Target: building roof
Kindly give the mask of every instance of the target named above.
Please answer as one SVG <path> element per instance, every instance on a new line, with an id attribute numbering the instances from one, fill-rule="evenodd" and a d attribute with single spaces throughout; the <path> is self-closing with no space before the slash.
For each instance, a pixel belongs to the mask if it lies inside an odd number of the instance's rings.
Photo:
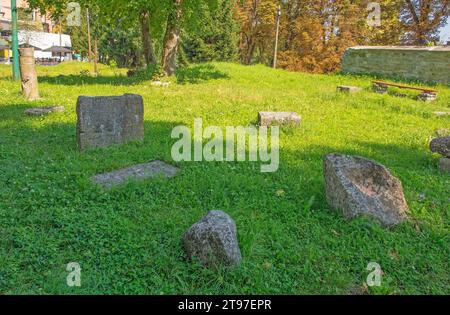
<path id="1" fill-rule="evenodd" d="M 70 53 L 73 51 L 70 48 L 57 46 L 53 46 L 49 48 L 44 50 L 44 52 L 61 53 Z"/>

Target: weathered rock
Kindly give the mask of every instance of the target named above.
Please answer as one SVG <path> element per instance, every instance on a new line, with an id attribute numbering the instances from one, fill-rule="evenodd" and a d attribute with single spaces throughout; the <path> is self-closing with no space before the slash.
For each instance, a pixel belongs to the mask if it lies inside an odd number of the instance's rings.
<path id="1" fill-rule="evenodd" d="M 440 128 L 442 129 L 437 129 L 436 132 L 435 132 L 438 137 L 445 137 L 450 136 L 450 129 L 446 128 Z"/>
<path id="2" fill-rule="evenodd" d="M 133 77 L 137 74 L 137 70 L 135 69 L 131 69 L 127 71 L 127 77 Z"/>
<path id="3" fill-rule="evenodd" d="M 438 153 L 443 156 L 449 158 L 450 158 L 450 137 L 442 137 L 440 138 L 436 138 L 432 140 L 430 144 L 430 148 L 431 152 Z"/>
<path id="4" fill-rule="evenodd" d="M 140 95 L 126 94 L 122 96 L 100 97 L 93 97 L 79 96 L 77 106 L 77 114 L 78 118 L 77 125 L 77 140 L 80 150 L 104 147 L 114 144 L 121 144 L 135 140 L 143 140 L 144 136 L 144 122 L 143 117 L 144 113 L 143 100 Z"/>
<path id="5" fill-rule="evenodd" d="M 352 218 L 362 215 L 370 216 L 376 219 L 384 226 L 389 226 L 397 224 L 401 222 L 407 218 L 408 207 L 403 192 L 402 184 L 397 178 L 393 177 L 387 169 L 382 165 L 373 161 L 361 157 L 357 157 L 335 154 L 328 154 L 324 160 L 324 170 L 326 186 L 326 194 L 328 203 L 334 208 L 342 211 L 345 217 Z"/>
<path id="6" fill-rule="evenodd" d="M 92 181 L 97 184 L 102 186 L 107 189 L 126 183 L 128 181 L 140 181 L 160 175 L 162 175 L 168 178 L 174 177 L 179 173 L 179 169 L 171 165 L 165 163 L 161 161 L 154 161 L 144 164 L 140 164 L 119 170 L 107 173 L 97 175 L 92 178 Z"/>
<path id="7" fill-rule="evenodd" d="M 374 83 L 373 85 L 373 89 L 376 93 L 381 94 L 386 94 L 388 91 L 388 86 L 386 85 L 381 84 L 377 83 Z"/>
<path id="8" fill-rule="evenodd" d="M 440 161 L 440 170 L 444 172 L 450 172 L 450 158 L 441 158 Z"/>
<path id="9" fill-rule="evenodd" d="M 437 93 L 425 92 L 418 95 L 418 99 L 424 101 L 435 101 L 437 98 Z"/>
<path id="10" fill-rule="evenodd" d="M 47 106 L 43 107 L 35 107 L 25 110 L 24 113 L 31 116 L 40 116 L 48 114 L 54 112 L 63 112 L 65 111 L 65 107 L 63 106 Z"/>
<path id="11" fill-rule="evenodd" d="M 296 125 L 300 124 L 301 120 L 301 118 L 297 113 L 293 112 L 259 112 L 258 117 L 259 126 L 282 125 Z"/>
<path id="12" fill-rule="evenodd" d="M 221 266 L 230 267 L 238 265 L 241 261 L 241 254 L 237 238 L 236 224 L 230 216 L 223 212 L 214 210 L 210 212 L 203 218 L 195 224 L 185 233 L 183 241 L 186 252 L 191 259 L 195 259 L 207 267 L 217 267 Z"/>
<path id="13" fill-rule="evenodd" d="M 450 116 L 450 112 L 445 112 L 437 111 L 439 112 L 434 112 L 434 115 L 438 117 L 445 117 Z"/>
<path id="14" fill-rule="evenodd" d="M 362 91 L 362 88 L 358 87 L 350 86 L 338 86 L 337 89 L 340 92 L 352 93 L 356 93 Z"/>
<path id="15" fill-rule="evenodd" d="M 170 82 L 154 81 L 150 84 L 153 86 L 168 87 L 170 86 Z"/>

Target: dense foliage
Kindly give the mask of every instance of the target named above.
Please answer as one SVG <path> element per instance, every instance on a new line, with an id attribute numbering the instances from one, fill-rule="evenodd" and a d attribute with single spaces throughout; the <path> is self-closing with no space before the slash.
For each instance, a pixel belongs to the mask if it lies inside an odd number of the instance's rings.
<path id="1" fill-rule="evenodd" d="M 277 12 L 281 11 L 279 46 L 279 66 L 290 70 L 323 73 L 339 70 L 343 52 L 349 47 L 355 45 L 432 45 L 438 41 L 438 31 L 447 21 L 450 11 L 450 0 L 379 0 L 379 24 L 371 22 L 378 11 L 371 0 L 341 0 L 327 1 L 305 0 L 211 0 L 195 1 L 173 0 L 132 0 L 125 2 L 121 0 L 79 0 L 80 4 L 96 13 L 95 23 L 102 27 L 96 27 L 93 35 L 99 39 L 99 57 L 101 61 L 129 67 L 160 64 L 165 74 L 172 75 L 176 68 L 177 58 L 192 62 L 240 60 L 244 64 L 260 63 L 271 65 L 274 58 Z M 30 5 L 51 13 L 58 20 L 65 15 L 66 0 L 29 0 Z M 65 30 L 75 36 L 75 49 L 86 54 L 86 22 L 83 18 L 84 23 L 79 30 Z"/>

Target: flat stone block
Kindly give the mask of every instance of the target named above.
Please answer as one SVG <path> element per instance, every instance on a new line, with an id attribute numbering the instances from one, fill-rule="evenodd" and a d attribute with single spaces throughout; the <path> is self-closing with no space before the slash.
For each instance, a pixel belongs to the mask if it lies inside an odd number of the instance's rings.
<path id="1" fill-rule="evenodd" d="M 450 116 L 450 112 L 434 112 L 434 115 L 438 117 L 445 117 Z"/>
<path id="2" fill-rule="evenodd" d="M 352 93 L 356 93 L 362 91 L 362 88 L 353 86 L 338 86 L 337 89 L 339 92 Z"/>
<path id="3" fill-rule="evenodd" d="M 450 129 L 446 128 L 443 128 L 436 130 L 435 134 L 439 137 L 449 137 L 450 135 Z"/>
<path id="4" fill-rule="evenodd" d="M 282 125 L 296 125 L 300 124 L 301 120 L 301 118 L 297 113 L 293 112 L 259 112 L 258 116 L 258 120 L 259 126 Z"/>
<path id="5" fill-rule="evenodd" d="M 140 164 L 126 168 L 111 172 L 97 175 L 92 177 L 92 181 L 97 184 L 107 189 L 123 184 L 130 180 L 140 181 L 160 175 L 162 175 L 167 178 L 171 178 L 177 175 L 179 171 L 178 168 L 160 161 L 154 161 L 144 164 Z"/>
<path id="6" fill-rule="evenodd" d="M 153 86 L 168 87 L 170 86 L 170 82 L 169 82 L 154 81 L 150 84 Z"/>
<path id="7" fill-rule="evenodd" d="M 35 107 L 25 110 L 24 113 L 31 116 L 40 116 L 48 114 L 54 112 L 63 112 L 65 111 L 65 107 L 63 106 L 47 106 L 43 107 Z"/>
<path id="8" fill-rule="evenodd" d="M 418 99 L 424 101 L 435 101 L 437 98 L 437 94 L 435 93 L 422 93 L 418 95 Z"/>
<path id="9" fill-rule="evenodd" d="M 450 172 L 450 158 L 441 158 L 440 161 L 440 170 L 444 172 Z"/>
<path id="10" fill-rule="evenodd" d="M 98 97 L 93 97 L 79 96 L 77 104 L 77 142 L 80 150 L 90 149 L 104 147 L 115 144 L 122 144 L 129 141 L 144 140 L 144 121 L 143 117 L 144 113 L 143 100 L 140 95 L 126 94 L 122 96 Z"/>
<path id="11" fill-rule="evenodd" d="M 386 94 L 388 91 L 388 87 L 387 85 L 375 84 L 373 86 L 374 91 L 379 94 Z"/>

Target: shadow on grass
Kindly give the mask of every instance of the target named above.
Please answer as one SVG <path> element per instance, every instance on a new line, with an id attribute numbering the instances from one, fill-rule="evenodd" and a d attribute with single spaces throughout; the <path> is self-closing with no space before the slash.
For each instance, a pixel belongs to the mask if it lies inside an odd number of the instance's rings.
<path id="1" fill-rule="evenodd" d="M 205 81 L 223 79 L 229 79 L 230 77 L 225 73 L 218 70 L 214 65 L 210 64 L 199 64 L 201 65 L 196 65 L 185 68 L 179 68 L 176 74 L 177 82 L 180 84 L 197 84 Z"/>
<path id="2" fill-rule="evenodd" d="M 40 83 L 47 83 L 57 85 L 75 86 L 88 85 L 108 85 L 123 86 L 136 85 L 146 81 L 150 81 L 151 74 L 142 74 L 129 77 L 124 75 L 108 76 L 97 76 L 97 77 L 78 74 L 76 75 L 40 76 L 38 79 Z M 176 76 L 178 84 L 197 84 L 205 81 L 221 79 L 229 79 L 228 75 L 220 71 L 212 64 L 202 64 L 198 65 L 194 65 L 186 68 L 181 68 L 177 70 Z"/>
<path id="3" fill-rule="evenodd" d="M 5 118 L 4 123 L 0 129 L 1 144 L 8 148 L 15 148 L 18 144 L 25 155 L 27 151 L 32 156 L 36 150 L 45 152 L 45 155 L 72 156 L 95 157 L 101 160 L 108 156 L 122 157 L 124 159 L 131 158 L 134 154 L 141 155 L 145 155 L 152 152 L 151 156 L 155 154 L 155 158 L 170 160 L 172 144 L 177 140 L 171 140 L 171 133 L 174 127 L 184 124 L 180 122 L 162 121 L 145 121 L 144 126 L 145 134 L 144 141 L 130 141 L 129 143 L 112 145 L 106 147 L 82 151 L 78 150 L 76 138 L 76 120 L 71 123 L 54 122 L 55 119 L 64 114 L 56 112 L 41 116 L 27 116 L 23 111 L 31 106 L 19 105 L 4 107 L 0 107 L 0 116 Z M 35 126 L 37 123 L 43 127 Z"/>
<path id="4" fill-rule="evenodd" d="M 60 75 L 58 76 L 40 76 L 38 79 L 40 83 L 47 83 L 57 85 L 79 86 L 84 85 L 101 85 L 99 84 L 108 85 L 124 86 L 140 84 L 142 82 L 150 80 L 143 76 L 135 76 L 129 77 L 121 75 L 113 76 L 101 76 L 93 77 L 95 76 L 77 75 Z"/>
<path id="5" fill-rule="evenodd" d="M 33 107 L 33 105 L 28 104 L 24 104 L 2 105 L 0 107 L 0 114 L 1 120 L 16 120 L 27 117 L 24 112 L 25 110 Z"/>

